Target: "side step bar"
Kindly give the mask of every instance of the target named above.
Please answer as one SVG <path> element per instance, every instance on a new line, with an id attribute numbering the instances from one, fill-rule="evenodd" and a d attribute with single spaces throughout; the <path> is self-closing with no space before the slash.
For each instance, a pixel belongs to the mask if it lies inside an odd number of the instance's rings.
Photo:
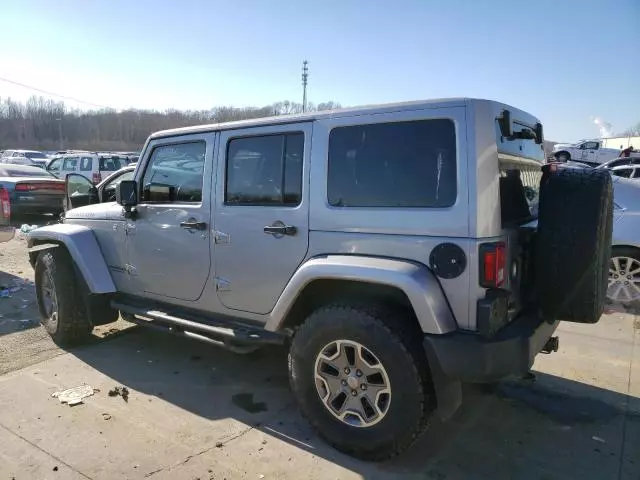
<path id="1" fill-rule="evenodd" d="M 147 326 L 180 336 L 196 339 L 220 346 L 242 353 L 250 351 L 261 345 L 281 345 L 285 343 L 288 337 L 283 333 L 266 331 L 258 327 L 242 326 L 230 322 L 218 321 L 206 323 L 179 317 L 160 311 L 127 304 L 112 300 L 111 307 L 127 314 L 133 315 L 136 324 Z"/>

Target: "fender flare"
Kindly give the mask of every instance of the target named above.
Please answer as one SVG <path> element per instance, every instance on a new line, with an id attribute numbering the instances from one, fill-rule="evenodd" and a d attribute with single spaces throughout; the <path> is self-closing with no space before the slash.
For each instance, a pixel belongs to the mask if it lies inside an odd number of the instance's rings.
<path id="1" fill-rule="evenodd" d="M 305 287 L 315 280 L 333 279 L 372 283 L 394 287 L 404 292 L 411 304 L 423 332 L 433 334 L 444 334 L 457 330 L 458 326 L 439 282 L 432 272 L 425 266 L 418 263 L 394 259 L 348 255 L 330 255 L 310 259 L 301 265 L 291 278 L 277 302 L 269 317 L 265 328 L 273 332 L 282 328 L 288 313 Z"/>
<path id="2" fill-rule="evenodd" d="M 53 248 L 59 245 L 64 245 L 74 262 L 76 269 L 83 277 L 91 294 L 103 294 L 116 292 L 116 288 L 93 231 L 85 226 L 61 223 L 38 228 L 30 232 L 28 236 L 28 244 L 30 256 L 43 249 L 44 244 L 49 244 L 48 248 Z"/>

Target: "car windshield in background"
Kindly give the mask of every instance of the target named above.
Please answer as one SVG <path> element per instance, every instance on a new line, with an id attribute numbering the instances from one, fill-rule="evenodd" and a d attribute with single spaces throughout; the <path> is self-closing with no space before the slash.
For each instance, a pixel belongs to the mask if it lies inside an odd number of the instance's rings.
<path id="1" fill-rule="evenodd" d="M 17 165 L 9 165 L 0 167 L 0 177 L 23 177 L 46 178 L 56 178 L 48 172 L 38 167 L 23 166 Z"/>
<path id="2" fill-rule="evenodd" d="M 99 160 L 99 167 L 100 171 L 116 171 L 122 168 L 128 164 L 124 159 L 120 159 L 119 157 L 101 157 Z"/>
<path id="3" fill-rule="evenodd" d="M 25 151 L 24 156 L 33 159 L 47 159 L 48 157 L 42 153 L 40 152 L 26 152 Z"/>

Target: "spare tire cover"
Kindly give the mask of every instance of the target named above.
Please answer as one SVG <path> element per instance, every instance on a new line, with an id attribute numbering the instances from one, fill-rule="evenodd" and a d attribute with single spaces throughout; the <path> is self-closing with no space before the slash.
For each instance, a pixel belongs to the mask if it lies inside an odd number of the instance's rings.
<path id="1" fill-rule="evenodd" d="M 613 215 L 613 197 L 612 180 L 609 172 L 605 170 L 583 169 L 571 169 L 558 167 L 556 171 L 545 170 L 541 178 L 536 257 L 536 286 L 538 303 L 544 318 L 595 324 L 603 313 L 606 295 L 612 235 Z"/>

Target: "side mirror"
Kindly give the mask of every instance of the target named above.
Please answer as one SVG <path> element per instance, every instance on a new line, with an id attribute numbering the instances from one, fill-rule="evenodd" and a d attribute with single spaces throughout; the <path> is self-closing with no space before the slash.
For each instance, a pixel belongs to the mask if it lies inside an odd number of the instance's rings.
<path id="1" fill-rule="evenodd" d="M 500 117 L 498 117 L 498 120 L 502 136 L 506 138 L 511 138 L 513 135 L 513 130 L 511 117 L 511 113 L 509 110 L 505 109 Z"/>
<path id="2" fill-rule="evenodd" d="M 128 212 L 133 207 L 137 205 L 137 182 L 134 180 L 124 180 L 116 185 L 116 202 L 124 207 Z"/>

